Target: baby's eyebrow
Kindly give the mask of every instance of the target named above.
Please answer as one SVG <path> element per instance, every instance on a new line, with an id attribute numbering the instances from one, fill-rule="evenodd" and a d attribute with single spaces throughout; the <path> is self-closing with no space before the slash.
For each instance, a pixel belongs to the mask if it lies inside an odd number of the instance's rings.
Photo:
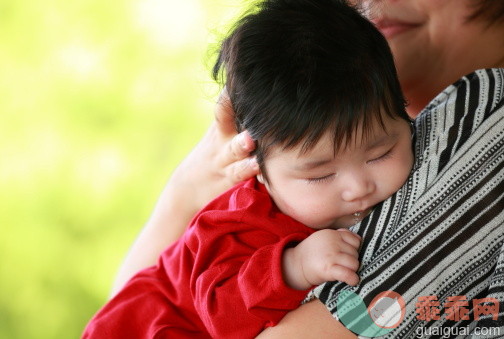
<path id="1" fill-rule="evenodd" d="M 372 140 L 366 144 L 365 149 L 367 151 L 380 147 L 389 143 L 397 139 L 398 135 L 399 134 L 396 133 L 392 134 L 385 134 L 377 138 Z"/>
<path id="2" fill-rule="evenodd" d="M 321 160 L 314 160 L 305 162 L 301 164 L 297 164 L 294 168 L 296 171 L 305 171 L 312 170 L 316 168 L 321 167 L 333 161 L 335 159 L 323 159 Z"/>

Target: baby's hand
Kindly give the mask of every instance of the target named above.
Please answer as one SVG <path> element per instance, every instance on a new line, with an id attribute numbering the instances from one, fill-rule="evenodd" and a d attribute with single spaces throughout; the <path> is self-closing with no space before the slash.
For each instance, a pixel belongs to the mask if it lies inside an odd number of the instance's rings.
<path id="1" fill-rule="evenodd" d="M 359 267 L 358 252 L 361 238 L 356 234 L 346 229 L 324 229 L 314 233 L 300 243 L 295 247 L 286 249 L 283 255 L 283 270 L 285 283 L 295 289 L 303 290 L 315 285 L 328 281 L 338 280 L 354 286 L 359 282 L 359 278 L 356 272 Z"/>

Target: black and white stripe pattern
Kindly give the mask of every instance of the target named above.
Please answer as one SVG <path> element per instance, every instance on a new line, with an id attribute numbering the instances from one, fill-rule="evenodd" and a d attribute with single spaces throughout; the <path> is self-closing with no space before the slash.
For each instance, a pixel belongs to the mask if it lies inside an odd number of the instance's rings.
<path id="1" fill-rule="evenodd" d="M 380 292 L 392 290 L 402 295 L 406 303 L 406 315 L 400 326 L 389 334 L 389 338 L 414 338 L 417 327 L 463 326 L 503 327 L 500 335 L 504 335 L 504 163 L 504 69 L 478 70 L 461 79 L 436 97 L 415 121 L 416 137 L 414 145 L 416 158 L 414 170 L 408 181 L 399 192 L 376 208 L 371 215 L 353 229 L 364 238 L 360 255 L 361 267 L 359 274 L 362 282 L 355 288 L 336 282 L 325 283 L 313 290 L 308 299 L 316 297 L 323 301 L 336 318 L 336 302 L 339 291 L 343 289 L 355 292 L 362 297 L 367 305 Z M 441 320 L 427 322 L 416 319 L 415 304 L 420 296 L 437 296 L 442 305 L 448 296 L 466 295 L 468 300 L 492 297 L 500 300 L 499 321 L 484 318 L 477 325 L 471 312 L 469 321 L 454 322 L 446 320 L 441 309 Z"/>

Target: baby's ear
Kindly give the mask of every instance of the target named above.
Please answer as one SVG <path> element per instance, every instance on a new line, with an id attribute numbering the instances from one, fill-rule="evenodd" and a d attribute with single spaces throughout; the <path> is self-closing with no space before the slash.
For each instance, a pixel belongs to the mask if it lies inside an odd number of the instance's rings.
<path id="1" fill-rule="evenodd" d="M 265 183 L 262 173 L 260 173 L 256 175 L 257 180 L 261 183 L 264 184 L 265 184 Z"/>

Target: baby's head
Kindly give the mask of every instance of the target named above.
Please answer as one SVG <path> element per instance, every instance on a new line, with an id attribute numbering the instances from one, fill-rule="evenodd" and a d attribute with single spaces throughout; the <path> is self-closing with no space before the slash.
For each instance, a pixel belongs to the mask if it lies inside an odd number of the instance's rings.
<path id="1" fill-rule="evenodd" d="M 374 27 L 354 9 L 341 0 L 267 0 L 261 2 L 238 22 L 223 43 L 213 73 L 216 80 L 222 75 L 236 114 L 235 120 L 238 131 L 246 129 L 257 143 L 256 155 L 261 171 L 258 179 L 264 183 L 280 210 L 308 226 L 316 228 L 334 228 L 350 226 L 368 213 L 373 206 L 387 198 L 402 186 L 410 172 L 413 161 L 410 126 L 391 53 L 386 41 Z"/>

